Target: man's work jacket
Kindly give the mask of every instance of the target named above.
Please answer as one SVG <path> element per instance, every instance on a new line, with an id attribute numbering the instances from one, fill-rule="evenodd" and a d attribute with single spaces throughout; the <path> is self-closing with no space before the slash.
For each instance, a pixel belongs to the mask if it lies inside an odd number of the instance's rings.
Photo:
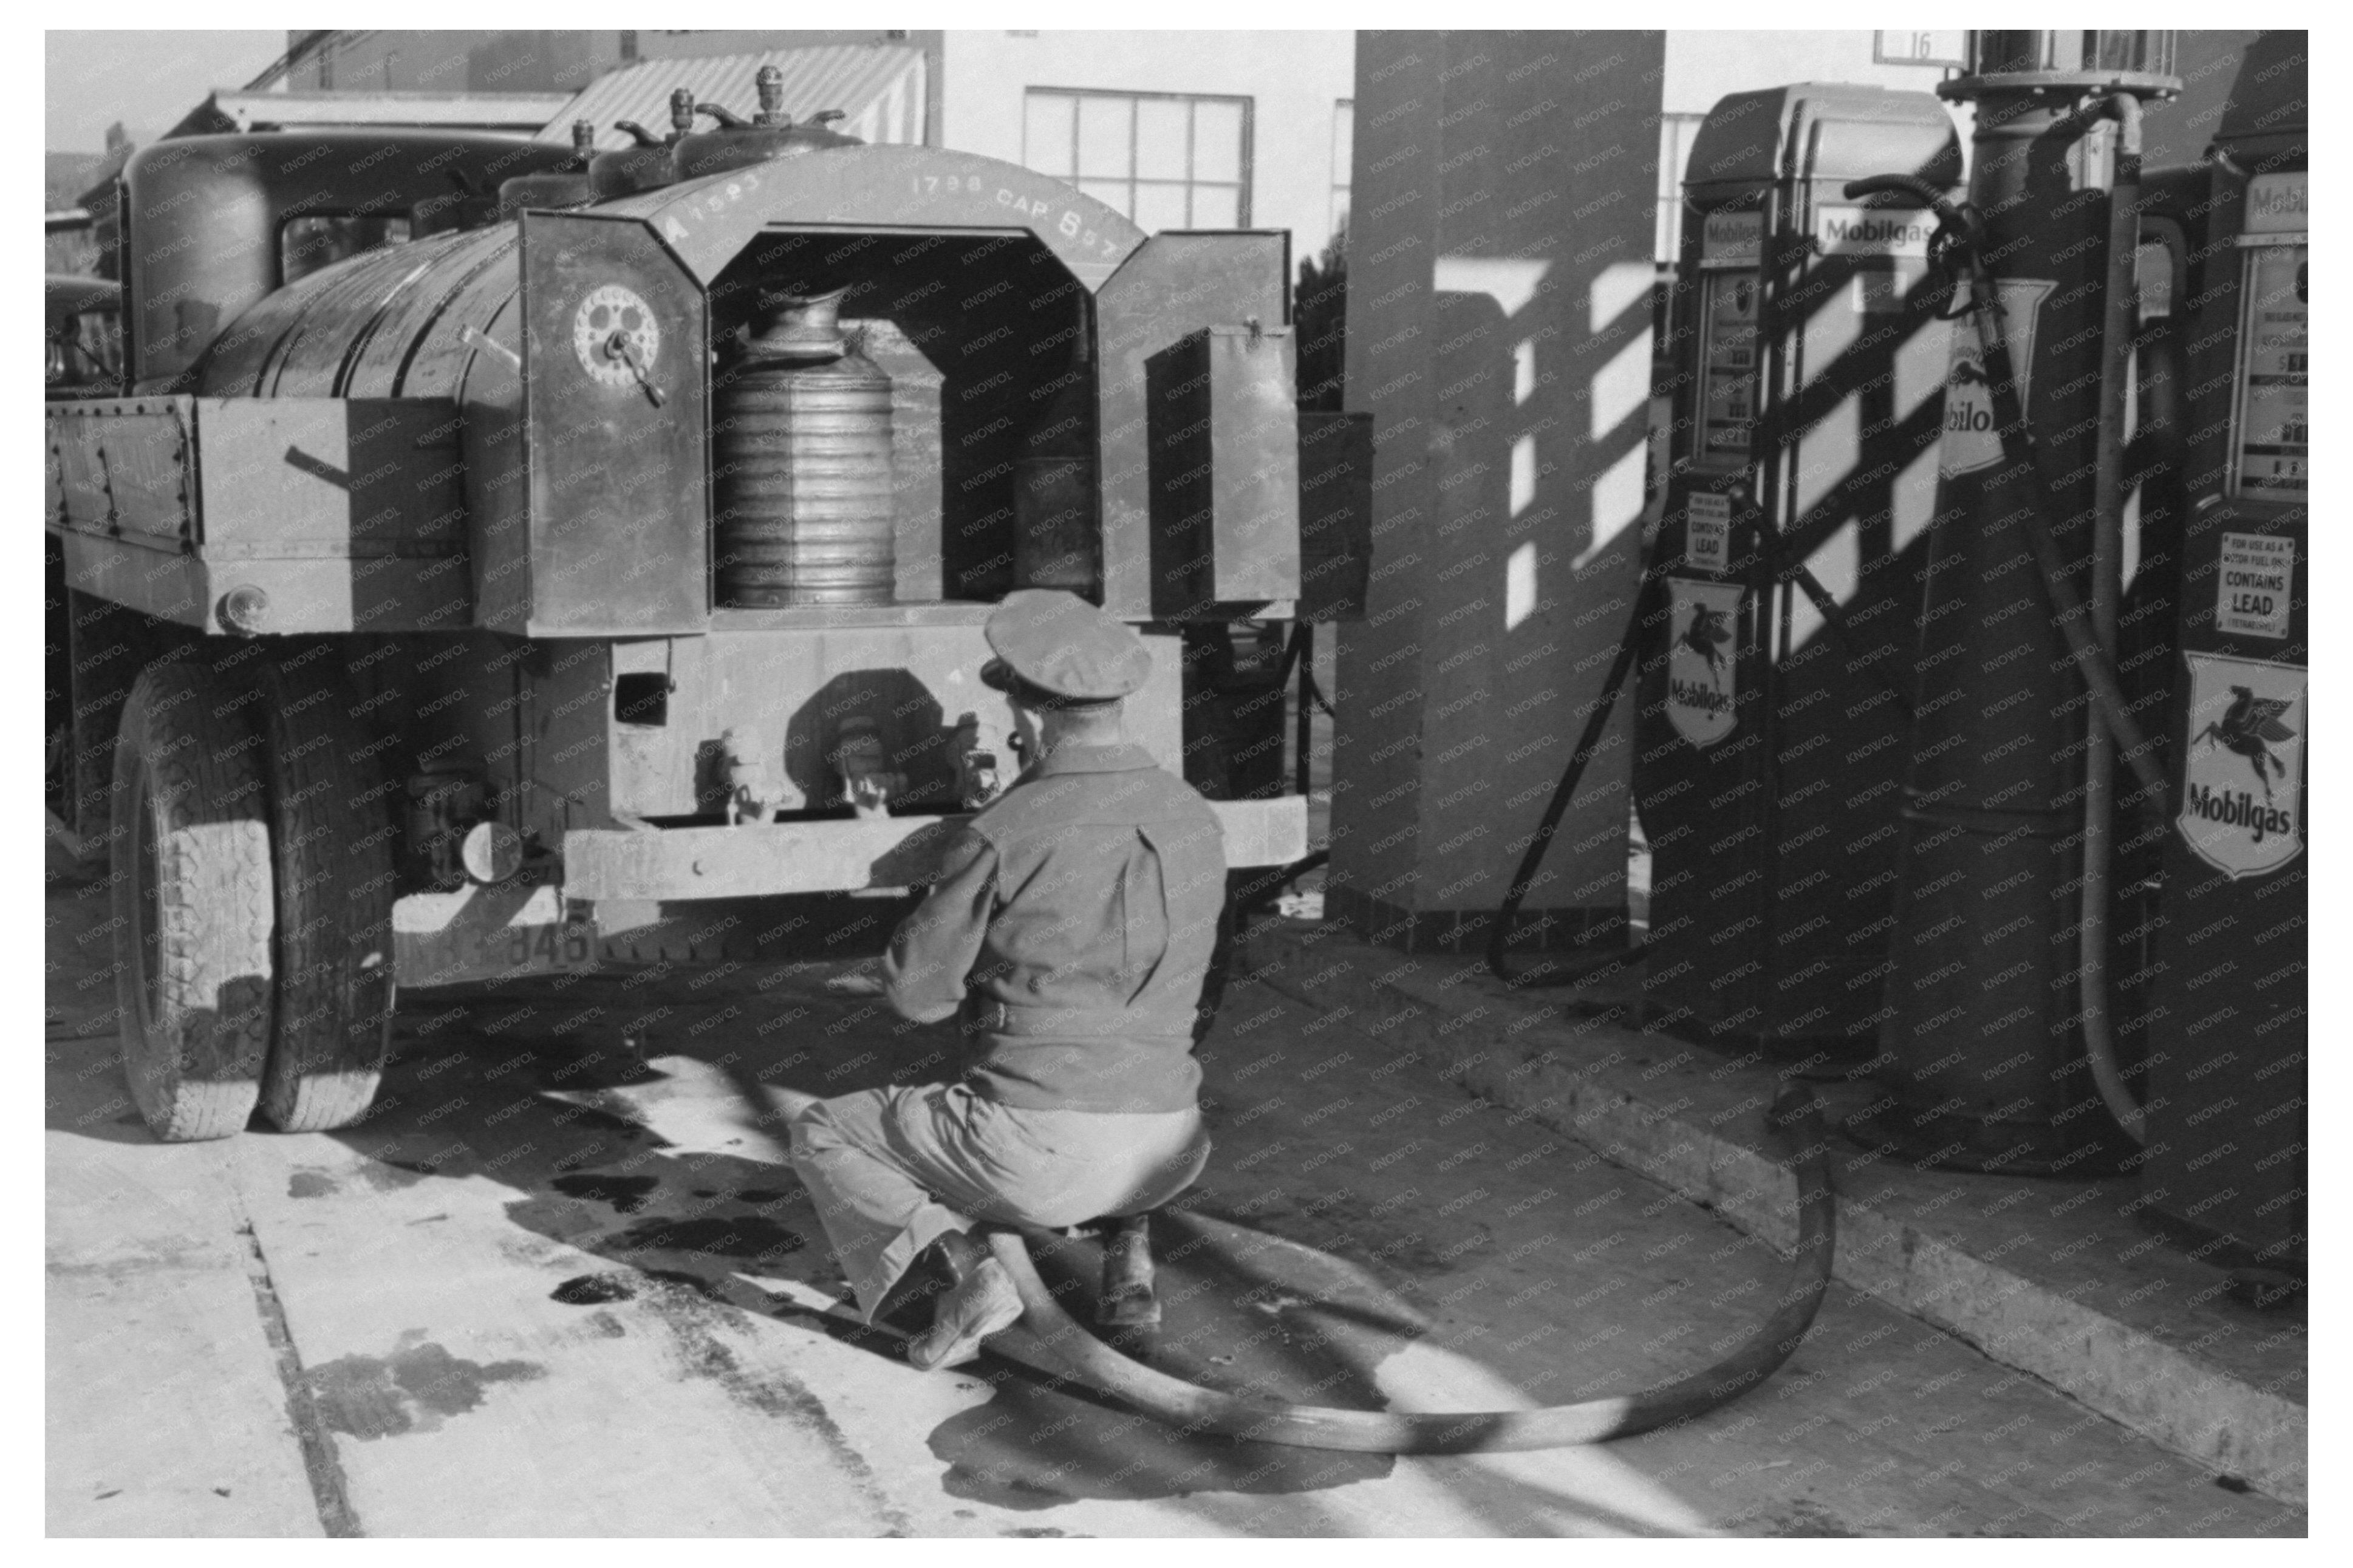
<path id="1" fill-rule="evenodd" d="M 1222 827 L 1201 796 L 1136 746 L 1063 746 L 1022 773 L 1010 790 L 960 828 L 945 852 L 942 879 L 894 934 L 884 965 L 888 1000 L 902 1016 L 930 1023 L 961 1011 L 969 1045 L 965 1077 L 977 1095 L 1014 1107 L 1103 1111 L 1166 1111 L 1193 1108 L 1201 1073 L 1191 1054 L 1193 1024 L 1226 893 Z"/>

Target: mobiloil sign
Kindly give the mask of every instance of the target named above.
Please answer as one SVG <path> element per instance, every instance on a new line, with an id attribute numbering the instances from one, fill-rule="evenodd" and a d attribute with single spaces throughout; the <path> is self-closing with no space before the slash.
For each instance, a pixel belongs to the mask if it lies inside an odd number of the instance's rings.
<path id="1" fill-rule="evenodd" d="M 1931 507 L 1947 336 L 1926 287 L 1930 218 L 1916 207 L 1847 201 L 1842 183 L 1894 159 L 1943 188 L 1959 180 L 1959 146 L 1950 116 L 1930 94 L 1811 82 L 1728 96 L 1711 111 L 1692 143 L 1673 319 L 1672 465 L 1656 555 L 1662 581 L 1647 616 L 1633 785 L 1653 862 L 1647 972 L 1651 1021 L 1687 1036 L 1792 1058 L 1869 1054 L 1892 889 L 1903 719 L 1900 690 Z"/>
<path id="2" fill-rule="evenodd" d="M 2179 708 L 2172 728 L 2172 784 L 2147 1090 L 2142 1215 L 2216 1261 L 2303 1270 L 2306 1256 L 2306 1127 L 2308 664 L 2309 268 L 2305 34 L 2268 33 L 2248 48 L 2211 153 L 2211 229 L 2189 369 L 2192 504 L 2182 548 Z"/>

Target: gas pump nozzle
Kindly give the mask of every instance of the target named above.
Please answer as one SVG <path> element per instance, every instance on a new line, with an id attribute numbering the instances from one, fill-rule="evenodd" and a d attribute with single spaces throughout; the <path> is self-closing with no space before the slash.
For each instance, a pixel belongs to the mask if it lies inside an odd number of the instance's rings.
<path id="1" fill-rule="evenodd" d="M 2023 416 L 2007 340 L 1999 323 L 2000 296 L 1984 265 L 1978 241 L 1982 230 L 1975 214 L 1913 176 L 1891 174 L 1853 181 L 1842 188 L 1850 199 L 1883 192 L 1901 192 L 1925 203 L 1936 212 L 1939 222 L 1930 243 L 1931 263 L 1957 276 L 1966 270 L 1970 302 L 1945 313 L 1950 318 L 1974 315 L 1997 432 L 2006 444 L 2014 439 L 2025 447 L 2023 469 L 2033 487 L 2026 531 L 2058 624 L 2114 742 L 2143 785 L 2145 801 L 2161 808 L 2167 787 L 2152 748 L 2131 714 L 2114 662 L 2098 643 L 2088 622 L 2088 607 L 2069 584 L 2065 562 L 2051 531 L 2051 497 L 2031 430 Z"/>
<path id="2" fill-rule="evenodd" d="M 1841 194 L 1853 200 L 1879 194 L 1902 194 L 1934 210 L 1939 221 L 1928 242 L 1928 258 L 1931 268 L 1947 279 L 1949 292 L 1957 301 L 1965 270 L 1970 267 L 1982 236 L 1982 227 L 1972 211 L 1948 198 L 1933 184 L 1915 176 L 1893 174 L 1862 178 L 1845 184 Z M 1957 320 L 1971 309 L 1968 302 L 1950 302 L 1936 312 L 1938 320 Z"/>

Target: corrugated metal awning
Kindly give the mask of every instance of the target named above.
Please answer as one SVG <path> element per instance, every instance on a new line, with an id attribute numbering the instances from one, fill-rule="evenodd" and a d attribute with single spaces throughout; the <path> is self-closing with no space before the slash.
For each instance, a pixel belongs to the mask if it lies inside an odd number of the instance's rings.
<path id="1" fill-rule="evenodd" d="M 824 110 L 842 110 L 847 117 L 832 128 L 871 143 L 921 144 L 923 140 L 927 88 L 923 56 L 919 50 L 888 47 L 831 46 L 719 56 L 652 59 L 619 68 L 587 85 L 546 122 L 536 140 L 568 142 L 573 121 L 586 117 L 597 127 L 599 149 L 631 145 L 630 137 L 611 128 L 619 120 L 632 120 L 658 136 L 669 133 L 669 96 L 679 86 L 693 89 L 698 102 L 718 103 L 748 120 L 758 110 L 754 76 L 764 66 L 776 65 L 784 74 L 784 111 L 799 122 Z"/>

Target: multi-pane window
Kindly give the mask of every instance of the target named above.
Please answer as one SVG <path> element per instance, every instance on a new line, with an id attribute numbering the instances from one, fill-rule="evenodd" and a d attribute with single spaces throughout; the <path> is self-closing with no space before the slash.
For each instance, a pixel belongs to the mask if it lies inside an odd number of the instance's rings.
<path id="1" fill-rule="evenodd" d="M 1353 159 L 1353 100 L 1338 100 L 1335 104 L 1332 152 L 1331 230 L 1335 235 L 1345 230 L 1349 211 Z"/>
<path id="2" fill-rule="evenodd" d="M 1087 89 L 1029 89 L 1025 106 L 1024 165 L 1071 182 L 1088 195 L 1120 211 L 1146 230 L 1240 228 L 1250 223 L 1251 100 L 1246 98 L 1113 92 Z"/>

